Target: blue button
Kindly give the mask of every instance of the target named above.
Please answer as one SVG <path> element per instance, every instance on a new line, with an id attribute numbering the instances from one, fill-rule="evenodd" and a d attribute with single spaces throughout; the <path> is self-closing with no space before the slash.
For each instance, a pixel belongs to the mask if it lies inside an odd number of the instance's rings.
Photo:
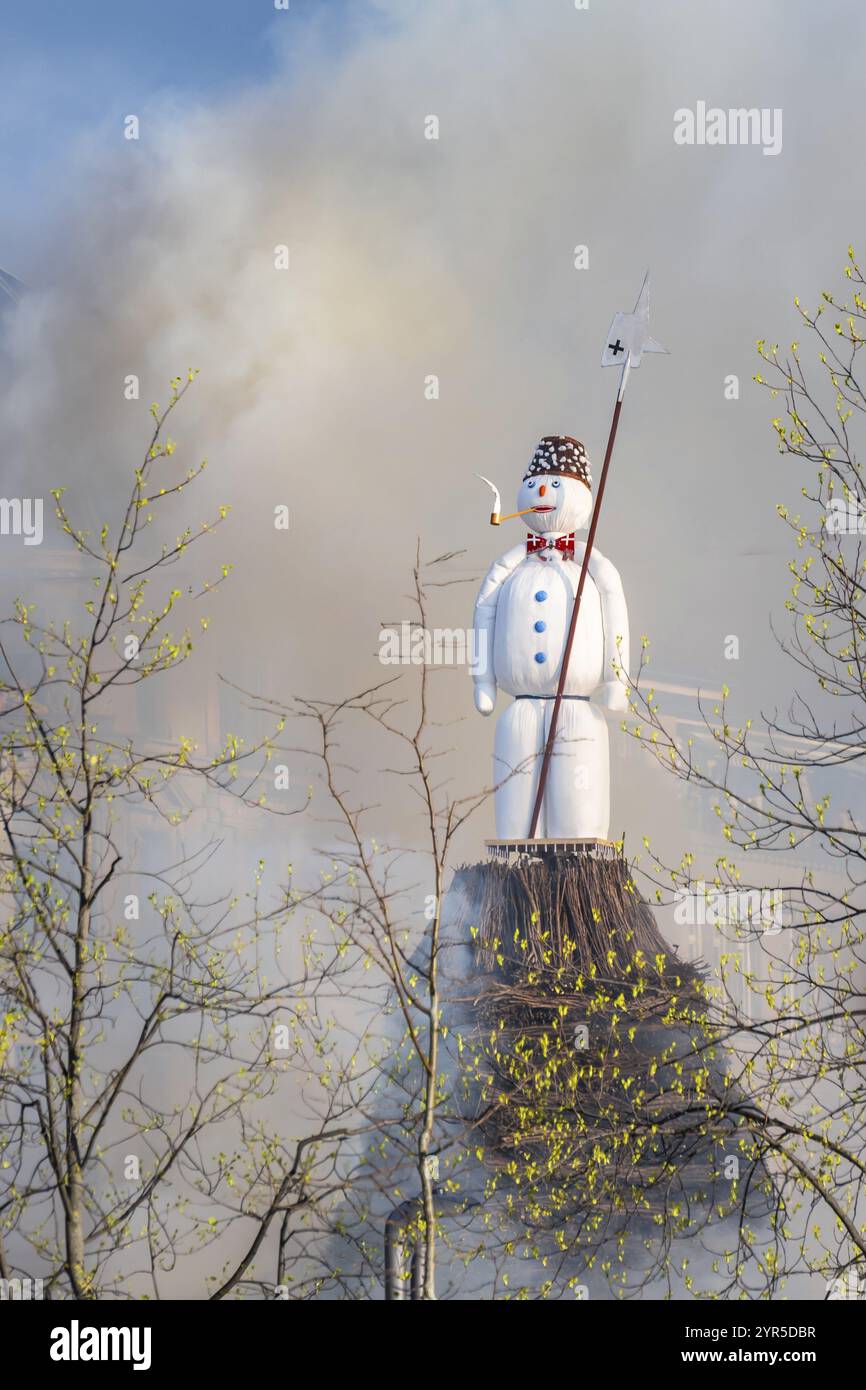
<path id="1" fill-rule="evenodd" d="M 537 620 L 534 625 L 534 630 L 540 633 L 545 631 L 547 625 L 544 620 Z"/>
<path id="2" fill-rule="evenodd" d="M 548 596 L 546 591 L 540 590 L 535 593 L 535 601 L 542 602 L 546 600 Z"/>
<path id="3" fill-rule="evenodd" d="M 534 658 L 537 663 L 544 663 L 546 660 L 546 655 L 541 652 L 535 654 L 535 658 Z"/>

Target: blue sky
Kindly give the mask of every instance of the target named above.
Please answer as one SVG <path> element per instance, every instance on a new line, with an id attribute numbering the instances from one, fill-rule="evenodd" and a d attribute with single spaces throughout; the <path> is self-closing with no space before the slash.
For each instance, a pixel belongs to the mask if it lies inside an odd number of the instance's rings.
<path id="1" fill-rule="evenodd" d="M 36 6 L 8 0 L 3 5 L 3 39 L 7 58 L 17 53 L 38 52 L 75 63 L 84 55 L 102 54 L 120 65 L 151 72 L 157 81 L 169 79 L 180 59 L 188 81 L 216 82 L 238 70 L 253 72 L 267 66 L 267 27 L 290 16 L 275 13 L 271 0 L 184 0 L 180 5 L 172 0 L 151 0 L 120 4 L 113 0 L 86 0 L 71 6 L 67 0 L 45 0 Z M 303 0 L 296 0 L 293 15 L 304 8 Z"/>
<path id="2" fill-rule="evenodd" d="M 275 11 L 273 0 L 78 0 L 73 5 L 67 0 L 0 0 L 2 43 L 0 50 L 0 166 L 4 172 L 4 217 L 0 235 L 0 268 L 27 271 L 28 226 L 48 216 L 72 151 L 82 136 L 129 112 L 146 110 L 149 102 L 177 94 L 185 103 L 211 98 L 268 80 L 278 66 L 291 70 L 291 52 L 301 33 L 313 27 L 324 34 L 329 50 L 338 56 L 382 17 L 366 0 L 291 0 L 290 11 Z"/>
<path id="3" fill-rule="evenodd" d="M 140 84 L 140 90 L 175 82 L 203 90 L 267 74 L 273 66 L 273 45 L 296 26 L 313 22 L 330 25 L 335 46 L 359 24 L 370 24 L 373 15 L 365 0 L 291 0 L 290 11 L 275 11 L 273 0 L 144 0 L 75 0 L 42 0 L 36 5 L 23 0 L 2 0 L 3 67 L 12 71 L 19 61 L 39 56 L 58 66 L 97 63 Z M 100 100 L 100 88 L 81 92 L 82 104 Z"/>

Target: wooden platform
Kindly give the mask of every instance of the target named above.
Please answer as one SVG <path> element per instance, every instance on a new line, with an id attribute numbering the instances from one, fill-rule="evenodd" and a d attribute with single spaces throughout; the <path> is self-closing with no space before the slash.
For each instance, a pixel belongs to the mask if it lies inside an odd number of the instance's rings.
<path id="1" fill-rule="evenodd" d="M 608 859 L 618 858 L 622 849 L 614 842 L 606 839 L 583 838 L 579 839 L 493 839 L 485 841 L 489 857 L 505 861 L 522 857 L 542 857 L 554 855 L 586 855 Z"/>

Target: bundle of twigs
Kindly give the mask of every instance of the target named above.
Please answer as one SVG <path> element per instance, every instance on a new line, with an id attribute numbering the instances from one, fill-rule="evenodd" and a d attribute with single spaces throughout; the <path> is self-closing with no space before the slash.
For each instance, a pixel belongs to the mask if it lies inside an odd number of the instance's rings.
<path id="1" fill-rule="evenodd" d="M 681 962 L 662 937 L 651 911 L 637 891 L 625 860 L 580 855 L 550 855 L 511 864 L 494 862 L 461 868 L 454 882 L 455 925 L 473 937 L 479 974 L 472 987 L 474 1047 L 469 1048 L 487 1164 L 504 1174 L 538 1214 L 545 1210 L 557 1221 L 564 1208 L 647 1214 L 703 1203 L 718 1206 L 737 1198 L 737 1185 L 721 1175 L 725 1155 L 737 1146 L 736 1125 L 727 1114 L 730 1092 L 710 1018 L 701 964 Z"/>
<path id="2" fill-rule="evenodd" d="M 685 980 L 699 979 L 700 966 L 679 964 L 661 934 L 650 909 L 639 895 L 624 857 L 604 858 L 584 854 L 537 857 L 512 864 L 493 862 L 465 867 L 459 870 L 454 883 L 465 906 L 463 916 L 472 916 L 478 926 L 477 954 L 480 967 L 490 971 L 507 961 L 544 969 L 574 968 L 586 974 L 593 965 L 605 974 L 621 974 L 639 950 L 650 960 L 663 955 L 665 966 Z M 518 925 L 527 949 L 520 949 L 514 933 Z"/>

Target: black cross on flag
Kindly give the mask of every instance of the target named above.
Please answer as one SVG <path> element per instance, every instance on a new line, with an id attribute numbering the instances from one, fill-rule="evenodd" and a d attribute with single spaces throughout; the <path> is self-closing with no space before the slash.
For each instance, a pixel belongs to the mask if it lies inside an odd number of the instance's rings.
<path id="1" fill-rule="evenodd" d="M 641 363 L 641 355 L 646 352 L 667 352 L 649 333 L 649 278 L 647 274 L 632 313 L 617 313 L 611 327 L 602 357 L 602 366 L 621 365 L 627 360 L 630 368 L 638 368 Z"/>

